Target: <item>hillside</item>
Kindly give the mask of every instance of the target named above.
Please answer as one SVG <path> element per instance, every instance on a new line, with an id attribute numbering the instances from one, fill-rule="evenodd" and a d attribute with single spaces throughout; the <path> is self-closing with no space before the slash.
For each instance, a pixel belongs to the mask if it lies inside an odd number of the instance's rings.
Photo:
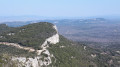
<path id="1" fill-rule="evenodd" d="M 100 50 L 91 48 L 83 44 L 73 42 L 67 39 L 58 33 L 56 26 L 50 23 L 45 22 L 41 22 L 39 23 L 35 23 L 27 25 L 20 27 L 16 27 L 9 30 L 2 32 L 1 30 L 0 39 L 0 67 L 38 67 L 119 67 L 119 60 L 114 59 L 110 56 L 106 54 L 102 54 L 102 50 L 101 52 Z"/>
<path id="2" fill-rule="evenodd" d="M 9 30 L 13 29 L 13 27 L 9 27 L 5 24 L 0 24 L 0 33 L 5 31 L 9 31 Z"/>
<path id="3" fill-rule="evenodd" d="M 37 49 L 38 47 L 38 45 L 42 44 L 45 40 L 47 38 L 55 34 L 57 32 L 53 29 L 52 25 L 53 27 L 53 24 L 47 23 L 37 23 L 33 24 L 30 24 L 25 26 L 14 28 L 16 30 L 10 30 L 1 34 L 0 36 L 4 38 L 0 38 L 0 41 L 3 42 L 18 43 L 23 46 L 33 47 Z"/>

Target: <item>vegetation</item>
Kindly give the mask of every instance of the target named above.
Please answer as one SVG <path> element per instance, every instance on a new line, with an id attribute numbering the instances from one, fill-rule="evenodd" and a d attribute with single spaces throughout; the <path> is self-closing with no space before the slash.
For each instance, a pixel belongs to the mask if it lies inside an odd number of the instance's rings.
<path id="1" fill-rule="evenodd" d="M 100 55 L 100 51 L 98 50 L 93 49 L 87 46 L 86 50 L 85 51 L 84 46 L 86 46 L 86 45 L 78 43 L 74 43 L 61 36 L 60 37 L 60 43 L 59 43 L 55 45 L 50 46 L 49 49 L 51 53 L 56 57 L 51 59 L 53 60 L 52 61 L 56 62 L 54 63 L 52 63 L 51 66 L 62 67 L 97 67 L 95 66 L 100 67 L 110 67 L 108 63 L 106 62 L 108 61 L 110 57 L 106 56 L 104 56 Z M 92 58 L 94 57 L 91 57 L 91 54 L 96 54 L 96 57 Z M 60 48 L 60 46 L 65 46 L 62 48 Z"/>
<path id="2" fill-rule="evenodd" d="M 0 55 L 7 54 L 11 56 L 20 56 L 31 57 L 36 55 L 36 53 L 34 52 L 29 52 L 26 50 L 16 48 L 11 46 L 1 45 L 0 46 Z"/>
<path id="3" fill-rule="evenodd" d="M 2 36 L 0 39 L 1 42 L 7 42 L 14 43 L 18 43 L 23 46 L 34 47 L 35 49 L 39 49 L 39 47 L 45 40 L 47 38 L 55 34 L 56 32 L 54 28 L 53 29 L 53 24 L 51 24 L 46 22 L 42 23 L 43 22 L 39 23 L 36 23 L 27 25 L 20 27 L 14 28 L 14 31 L 13 29 L 6 32 L 3 32 L 0 36 Z"/>
<path id="4" fill-rule="evenodd" d="M 0 33 L 11 30 L 12 28 L 13 30 L 13 27 L 9 27 L 5 24 L 0 24 Z"/>

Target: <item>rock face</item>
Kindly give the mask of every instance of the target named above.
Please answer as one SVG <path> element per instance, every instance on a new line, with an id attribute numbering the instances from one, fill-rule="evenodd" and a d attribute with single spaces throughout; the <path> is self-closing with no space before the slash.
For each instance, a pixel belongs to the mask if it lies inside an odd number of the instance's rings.
<path id="1" fill-rule="evenodd" d="M 9 46 L 13 46 L 20 49 L 28 50 L 30 52 L 36 52 L 37 54 L 38 55 L 33 58 L 19 57 L 15 57 L 14 55 L 11 59 L 16 65 L 18 67 L 36 67 L 47 66 L 51 64 L 52 62 L 51 57 L 54 57 L 52 53 L 51 55 L 48 49 L 47 49 L 49 46 L 48 42 L 51 44 L 55 44 L 59 42 L 59 36 L 57 29 L 56 25 L 55 27 L 54 25 L 53 27 L 57 32 L 56 34 L 46 39 L 42 45 L 40 47 L 42 48 L 40 50 L 36 50 L 30 47 L 25 47 L 18 45 L 20 44 L 15 43 L 1 42 L 0 44 L 6 45 Z"/>

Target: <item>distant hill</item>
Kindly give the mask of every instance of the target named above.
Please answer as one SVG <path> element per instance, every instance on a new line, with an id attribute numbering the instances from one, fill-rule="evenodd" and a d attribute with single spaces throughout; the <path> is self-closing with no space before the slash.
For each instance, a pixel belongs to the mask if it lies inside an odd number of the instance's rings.
<path id="1" fill-rule="evenodd" d="M 0 23 L 1 24 L 6 24 L 11 27 L 17 27 L 29 24 L 33 23 L 42 22 L 48 22 L 58 25 L 64 25 L 68 24 L 66 25 L 73 24 L 73 25 L 76 24 L 86 23 L 90 23 L 97 22 L 98 23 L 106 21 L 106 19 L 102 18 L 95 18 L 91 19 L 60 19 L 56 20 L 58 19 L 54 20 L 50 19 L 52 20 L 47 19 L 49 20 L 45 19 L 39 20 L 40 19 L 36 20 L 30 20 L 32 21 L 26 20 L 22 21 L 18 20 L 14 21 L 5 21 Z"/>

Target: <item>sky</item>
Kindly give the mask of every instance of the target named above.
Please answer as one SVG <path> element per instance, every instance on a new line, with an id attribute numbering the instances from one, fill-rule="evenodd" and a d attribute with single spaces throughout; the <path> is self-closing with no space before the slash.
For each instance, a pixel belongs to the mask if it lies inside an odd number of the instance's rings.
<path id="1" fill-rule="evenodd" d="M 120 0 L 0 0 L 0 16 L 26 16 L 28 15 L 39 16 L 56 17 L 79 17 L 96 16 L 105 16 L 120 15 Z"/>

